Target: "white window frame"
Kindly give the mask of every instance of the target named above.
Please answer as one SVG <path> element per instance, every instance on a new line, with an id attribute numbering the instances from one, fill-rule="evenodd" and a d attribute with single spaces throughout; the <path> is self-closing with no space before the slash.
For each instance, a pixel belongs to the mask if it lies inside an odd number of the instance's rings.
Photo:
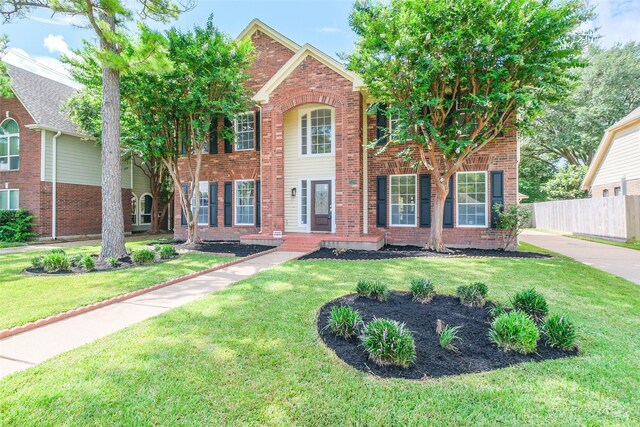
<path id="1" fill-rule="evenodd" d="M 144 197 L 148 195 L 152 199 L 153 199 L 152 195 L 149 193 L 145 193 L 141 195 L 139 199 L 137 208 L 138 212 L 138 220 L 137 225 L 150 225 L 152 222 L 152 213 L 148 214 L 150 215 L 150 221 L 148 222 L 143 222 L 142 217 L 144 214 L 142 209 Z"/>
<path id="2" fill-rule="evenodd" d="M 389 195 L 388 193 L 389 201 L 389 210 L 388 214 L 389 220 L 389 225 L 392 227 L 409 227 L 416 228 L 418 225 L 418 183 L 417 174 L 396 174 L 394 175 L 389 175 Z M 414 177 L 415 182 L 414 187 L 415 188 L 414 197 L 415 202 L 414 204 L 415 208 L 414 213 L 414 224 L 393 224 L 393 211 L 392 206 L 397 205 L 392 202 L 392 189 L 393 187 L 392 182 L 394 177 L 403 177 L 405 176 L 410 176 Z"/>
<path id="3" fill-rule="evenodd" d="M 301 177 L 298 181 L 298 190 L 299 194 L 298 199 L 298 226 L 305 228 L 309 226 L 309 220 L 310 214 L 309 210 L 310 208 L 309 204 L 310 194 L 310 180 Z M 306 198 L 305 202 L 306 212 L 306 224 L 304 221 L 303 223 L 302 212 L 303 203 L 302 198 L 302 186 L 305 182 L 306 192 Z"/>
<path id="4" fill-rule="evenodd" d="M 234 118 L 233 124 L 234 128 L 234 152 L 241 151 L 250 151 L 255 149 L 256 139 L 255 131 L 256 127 L 256 119 L 254 110 L 241 113 L 237 114 Z M 244 131 L 240 132 L 238 129 L 238 117 L 243 116 L 248 116 L 251 116 L 254 124 L 252 132 L 252 146 L 249 148 L 238 148 L 238 137 L 237 137 L 239 133 L 249 133 L 248 131 Z"/>
<path id="5" fill-rule="evenodd" d="M 199 181 L 200 191 L 200 198 L 202 198 L 203 191 L 203 187 L 207 195 L 206 211 L 207 213 L 205 222 L 200 222 L 200 214 L 199 216 L 200 208 L 200 200 L 195 200 L 196 191 L 195 193 L 195 189 L 192 194 L 191 205 L 191 211 L 196 220 L 196 225 L 200 226 L 204 226 L 209 225 L 209 218 L 210 214 L 209 212 L 210 206 L 209 181 Z"/>
<path id="6" fill-rule="evenodd" d="M 139 200 L 136 195 L 136 194 L 132 192 L 132 203 L 135 199 L 135 210 L 132 214 L 132 225 L 138 225 L 139 223 Z"/>
<path id="7" fill-rule="evenodd" d="M 18 122 L 10 117 L 0 122 L 0 127 L 4 125 L 5 122 L 9 121 L 13 121 L 18 127 L 18 133 L 9 134 L 0 136 L 3 138 L 7 138 L 7 154 L 0 157 L 7 157 L 7 165 L 8 169 L 4 170 L 0 170 L 0 172 L 5 171 L 15 171 L 20 170 L 20 166 L 12 170 L 10 166 L 11 162 L 11 158 L 17 157 L 19 165 L 20 165 L 20 130 Z M 11 137 L 18 137 L 18 154 L 11 154 Z"/>
<path id="8" fill-rule="evenodd" d="M 455 182 L 455 208 L 456 228 L 489 228 L 489 214 L 488 210 L 489 200 L 488 173 L 487 171 L 466 171 L 462 172 L 457 172 Z M 485 190 L 485 225 L 477 225 L 459 224 L 459 215 L 460 211 L 459 209 L 458 194 L 459 176 L 467 174 L 477 174 L 480 173 L 484 174 Z M 476 204 L 474 203 L 463 203 L 463 205 L 468 204 Z"/>
<path id="9" fill-rule="evenodd" d="M 335 133 L 335 108 L 325 105 L 316 107 L 303 109 L 299 109 L 298 120 L 298 158 L 317 157 L 322 157 L 333 156 L 335 153 L 336 138 Z M 327 108 L 331 113 L 331 151 L 326 153 L 311 154 L 311 112 L 318 110 L 322 110 Z M 302 127 L 302 119 L 305 114 L 307 115 L 307 140 L 309 145 L 307 147 L 307 154 L 302 153 L 303 140 Z"/>
<path id="10" fill-rule="evenodd" d="M 234 218 L 234 224 L 237 226 L 255 226 L 256 214 L 256 189 L 255 180 L 251 179 L 243 179 L 239 180 L 234 180 L 234 210 L 233 214 Z M 252 206 L 253 211 L 252 222 L 248 223 L 244 223 L 238 222 L 238 199 L 239 201 L 238 192 L 238 184 L 245 182 L 253 182 L 253 205 L 244 205 L 247 206 Z"/>
<path id="11" fill-rule="evenodd" d="M 0 189 L 0 193 L 2 193 L 6 192 L 7 194 L 7 204 L 6 209 L 4 206 L 0 206 L 0 210 L 9 210 L 13 211 L 21 209 L 20 208 L 20 190 L 18 189 Z M 11 209 L 10 206 L 11 195 L 12 191 L 17 193 L 17 202 L 18 206 L 14 209 Z"/>

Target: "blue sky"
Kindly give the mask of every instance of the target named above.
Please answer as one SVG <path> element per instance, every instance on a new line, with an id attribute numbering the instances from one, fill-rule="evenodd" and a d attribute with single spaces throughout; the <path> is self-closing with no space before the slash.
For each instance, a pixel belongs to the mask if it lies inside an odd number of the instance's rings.
<path id="1" fill-rule="evenodd" d="M 222 30 L 235 37 L 254 18 L 260 19 L 299 44 L 309 43 L 333 56 L 340 52 L 349 52 L 356 38 L 348 27 L 348 15 L 353 0 L 199 0 L 195 9 L 181 15 L 172 25 L 187 29 L 197 24 L 203 24 L 212 12 L 216 25 Z M 64 73 L 64 69 L 58 60 L 60 54 L 68 52 L 70 48 L 79 47 L 83 38 L 93 39 L 91 31 L 78 28 L 73 23 L 79 23 L 77 19 L 62 15 L 53 16 L 45 11 L 40 11 L 12 24 L 3 24 L 0 33 L 8 34 L 10 39 L 10 53 L 5 57 L 6 61 L 63 81 L 63 77 L 51 70 Z M 640 40 L 640 0 L 593 0 L 598 16 L 593 25 L 600 28 L 601 44 L 609 46 L 617 42 L 625 42 L 629 40 Z"/>

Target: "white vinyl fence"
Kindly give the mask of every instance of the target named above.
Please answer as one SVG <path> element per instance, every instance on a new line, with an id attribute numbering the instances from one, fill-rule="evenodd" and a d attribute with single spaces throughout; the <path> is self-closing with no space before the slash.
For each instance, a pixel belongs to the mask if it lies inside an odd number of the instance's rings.
<path id="1" fill-rule="evenodd" d="M 594 236 L 627 241 L 635 241 L 640 240 L 640 196 L 621 196 L 533 203 L 528 205 L 532 211 L 532 224 L 534 228 L 550 230 L 580 235 Z"/>

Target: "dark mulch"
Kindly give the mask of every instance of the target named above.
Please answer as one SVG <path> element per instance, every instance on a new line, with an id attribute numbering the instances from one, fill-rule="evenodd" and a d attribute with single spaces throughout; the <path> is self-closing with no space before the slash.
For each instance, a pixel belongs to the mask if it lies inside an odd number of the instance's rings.
<path id="1" fill-rule="evenodd" d="M 380 260 L 404 258 L 417 257 L 472 257 L 505 258 L 551 258 L 550 255 L 532 252 L 505 251 L 501 250 L 471 249 L 451 249 L 451 253 L 440 253 L 416 246 L 398 246 L 386 245 L 378 251 L 354 250 L 339 250 L 326 248 L 322 248 L 314 252 L 300 258 L 300 260 L 311 259 L 353 260 Z"/>
<path id="2" fill-rule="evenodd" d="M 147 265 L 165 262 L 179 257 L 179 254 L 166 259 L 155 259 L 154 263 L 144 264 L 135 264 L 129 256 L 120 258 L 116 267 L 112 267 L 111 264 L 106 261 L 98 261 L 98 255 L 90 255 L 94 259 L 95 265 L 94 269 L 90 271 L 86 271 L 84 268 L 80 267 L 71 266 L 69 270 L 62 270 L 54 272 L 48 272 L 41 268 L 29 267 L 22 271 L 24 273 L 34 275 L 71 275 L 120 270 Z"/>
<path id="3" fill-rule="evenodd" d="M 381 377 L 394 377 L 412 379 L 421 379 L 427 377 L 438 377 L 487 371 L 525 362 L 535 362 L 551 359 L 556 359 L 576 355 L 577 351 L 565 351 L 545 346 L 541 340 L 538 344 L 538 351 L 534 354 L 524 355 L 513 352 L 504 352 L 491 343 L 488 336 L 490 326 L 489 305 L 482 308 L 473 308 L 464 306 L 453 296 L 436 295 L 428 305 L 413 301 L 410 293 L 392 292 L 388 301 L 381 302 L 356 295 L 348 295 L 326 304 L 320 311 L 318 322 L 319 333 L 323 340 L 343 361 L 359 370 L 372 373 Z M 347 340 L 335 336 L 327 327 L 330 310 L 333 305 L 349 305 L 360 312 L 365 323 L 375 318 L 388 318 L 404 323 L 414 336 L 417 356 L 416 363 L 405 369 L 393 366 L 380 367 L 371 361 L 357 338 Z M 459 353 L 441 348 L 436 331 L 437 318 L 452 326 L 462 326 L 458 334 L 463 341 L 455 343 Z"/>
<path id="4" fill-rule="evenodd" d="M 193 250 L 201 252 L 225 254 L 232 254 L 237 257 L 245 257 L 273 249 L 273 246 L 257 245 L 243 244 L 238 241 L 205 241 L 205 243 L 201 245 L 184 245 L 184 242 L 174 242 L 174 243 L 178 249 L 184 249 Z"/>

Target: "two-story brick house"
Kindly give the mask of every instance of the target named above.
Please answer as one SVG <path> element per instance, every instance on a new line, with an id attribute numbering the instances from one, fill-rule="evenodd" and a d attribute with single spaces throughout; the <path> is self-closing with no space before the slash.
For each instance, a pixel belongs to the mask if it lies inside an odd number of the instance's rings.
<path id="1" fill-rule="evenodd" d="M 258 20 L 253 20 L 238 38 L 250 37 L 255 47 L 256 59 L 249 71 L 249 82 L 256 108 L 238 115 L 233 123 L 220 121 L 219 126 L 234 126 L 233 141 L 224 141 L 214 135 L 208 154 L 204 156 L 200 179 L 201 197 L 197 202 L 199 234 L 205 239 L 256 242 L 302 247 L 305 240 L 331 247 L 378 248 L 384 244 L 423 244 L 427 241 L 431 219 L 433 188 L 430 174 L 424 168 L 414 169 L 396 156 L 400 148 L 392 145 L 382 156 L 365 146 L 378 137 L 379 127 L 391 125 L 383 114 L 372 115 L 367 112 L 371 101 L 360 78 L 337 61 L 310 45 L 300 46 Z M 444 242 L 451 246 L 494 248 L 500 245 L 499 232 L 491 224 L 491 205 L 495 203 L 517 203 L 518 148 L 515 131 L 509 130 L 468 161 L 464 171 L 454 177 L 445 208 Z M 183 219 L 177 214 L 175 228 L 176 239 L 185 239 L 187 231 Z"/>

